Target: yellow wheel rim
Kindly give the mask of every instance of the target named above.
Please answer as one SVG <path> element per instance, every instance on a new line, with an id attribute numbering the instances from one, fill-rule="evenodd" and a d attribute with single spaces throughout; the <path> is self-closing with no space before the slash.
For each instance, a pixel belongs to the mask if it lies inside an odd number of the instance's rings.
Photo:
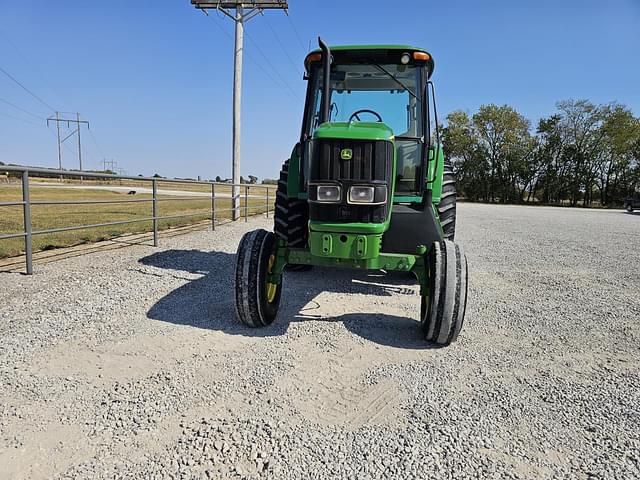
<path id="1" fill-rule="evenodd" d="M 272 303 L 276 296 L 278 285 L 273 283 L 267 282 L 266 284 L 266 288 L 267 302 Z M 275 262 L 275 256 L 272 254 L 269 258 L 268 263 L 268 267 L 267 271 L 270 275 L 272 269 Z"/>
<path id="2" fill-rule="evenodd" d="M 267 283 L 267 299 L 269 303 L 273 302 L 276 296 L 277 288 L 277 284 L 269 283 Z"/>

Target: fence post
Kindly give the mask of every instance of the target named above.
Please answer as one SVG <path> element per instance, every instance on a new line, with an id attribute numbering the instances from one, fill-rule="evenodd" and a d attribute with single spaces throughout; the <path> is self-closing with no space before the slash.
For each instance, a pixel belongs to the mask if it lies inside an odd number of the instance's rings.
<path id="1" fill-rule="evenodd" d="M 212 183 L 211 187 L 211 195 L 212 193 L 211 202 L 211 208 L 212 226 L 212 230 L 215 231 L 215 183 Z"/>
<path id="2" fill-rule="evenodd" d="M 23 210 L 23 219 L 25 235 L 25 246 L 26 268 L 26 272 L 29 276 L 33 274 L 32 243 L 32 230 L 30 206 L 29 186 L 28 171 L 26 170 L 22 172 L 22 182 Z"/>
<path id="3" fill-rule="evenodd" d="M 245 222 L 248 222 L 248 194 L 249 186 L 247 185 L 245 185 Z"/>
<path id="4" fill-rule="evenodd" d="M 153 228 L 153 243 L 154 247 L 158 247 L 158 231 L 157 208 L 157 181 L 155 178 L 152 182 L 152 206 Z"/>
<path id="5" fill-rule="evenodd" d="M 269 188 L 267 185 L 266 190 L 266 217 L 269 218 Z"/>

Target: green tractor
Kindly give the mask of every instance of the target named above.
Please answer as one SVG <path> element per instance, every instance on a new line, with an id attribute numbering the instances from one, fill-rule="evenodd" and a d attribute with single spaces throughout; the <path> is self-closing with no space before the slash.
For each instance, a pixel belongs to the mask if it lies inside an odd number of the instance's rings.
<path id="1" fill-rule="evenodd" d="M 314 266 L 409 272 L 414 274 L 420 285 L 421 307 L 420 320 L 427 342 L 445 346 L 456 340 L 463 324 L 467 294 L 467 263 L 462 248 L 454 242 L 456 213 L 456 192 L 453 171 L 444 157 L 439 137 L 434 87 L 430 80 L 435 66 L 431 55 L 423 49 L 390 45 L 329 47 L 319 38 L 320 49 L 311 52 L 305 59 L 305 78 L 308 82 L 301 137 L 281 170 L 276 200 L 274 231 L 256 230 L 244 235 L 238 247 L 235 272 L 236 314 L 241 322 L 252 327 L 268 326 L 274 321 L 280 305 L 284 270 L 308 269 Z"/>

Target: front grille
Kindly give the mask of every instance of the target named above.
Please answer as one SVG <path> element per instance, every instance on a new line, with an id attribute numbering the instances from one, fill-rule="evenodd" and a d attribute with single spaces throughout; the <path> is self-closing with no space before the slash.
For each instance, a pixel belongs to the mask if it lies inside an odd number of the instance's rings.
<path id="1" fill-rule="evenodd" d="M 393 164 L 393 143 L 388 141 L 372 141 L 344 139 L 315 139 L 313 144 L 309 183 L 309 219 L 318 221 L 342 223 L 362 222 L 367 223 L 381 223 L 386 220 L 391 199 L 391 180 Z M 388 190 L 388 200 L 386 204 L 378 205 L 353 205 L 347 203 L 348 188 L 354 184 L 386 185 Z M 322 183 L 338 184 L 342 186 L 342 200 L 338 203 L 327 204 L 314 202 L 315 194 L 313 184 Z M 351 158 L 347 160 L 340 157 L 343 149 L 351 149 Z"/>
<path id="2" fill-rule="evenodd" d="M 393 153 L 393 143 L 386 141 L 373 141 L 330 139 L 314 140 L 310 177 L 311 182 L 326 180 L 379 181 L 390 182 Z M 351 160 L 343 160 L 340 155 L 343 149 L 352 149 L 352 156 Z"/>

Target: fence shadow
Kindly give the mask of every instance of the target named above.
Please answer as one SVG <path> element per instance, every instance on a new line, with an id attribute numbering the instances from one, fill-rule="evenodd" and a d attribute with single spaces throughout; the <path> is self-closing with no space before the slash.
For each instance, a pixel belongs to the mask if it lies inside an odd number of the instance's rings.
<path id="1" fill-rule="evenodd" d="M 308 272 L 286 272 L 280 310 L 275 322 L 270 326 L 258 329 L 246 327 L 235 320 L 234 295 L 234 278 L 235 254 L 214 251 L 206 252 L 195 250 L 168 250 L 147 256 L 139 260 L 140 264 L 160 268 L 163 272 L 149 274 L 161 276 L 169 275 L 187 280 L 185 284 L 166 295 L 153 305 L 147 313 L 149 319 L 177 324 L 222 331 L 230 334 L 258 337 L 285 335 L 291 323 L 309 321 L 342 322 L 347 329 L 363 338 L 382 345 L 415 349 L 432 348 L 423 338 L 418 320 L 419 299 L 412 285 L 416 283 L 407 273 L 371 273 L 360 271 L 317 268 Z M 348 313 L 348 303 L 343 314 L 326 318 L 313 312 L 320 307 L 315 298 L 324 291 L 376 296 L 407 295 L 407 302 L 413 302 L 416 307 L 414 319 L 378 313 Z M 187 275 L 198 275 L 198 279 L 190 279 Z"/>

